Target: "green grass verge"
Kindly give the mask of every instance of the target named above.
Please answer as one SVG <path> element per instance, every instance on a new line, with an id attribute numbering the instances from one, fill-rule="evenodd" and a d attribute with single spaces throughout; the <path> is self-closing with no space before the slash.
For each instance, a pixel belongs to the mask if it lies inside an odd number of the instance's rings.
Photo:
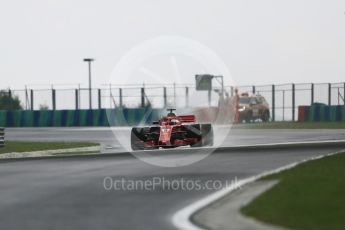
<path id="1" fill-rule="evenodd" d="M 255 199 L 248 205 L 242 208 L 241 212 L 246 215 L 257 219 L 261 221 L 294 229 L 313 230 L 329 230 L 344 229 L 345 221 L 345 153 L 343 153 L 304 163 L 292 169 L 264 178 L 264 180 L 279 180 L 280 182 L 275 186 Z"/>
<path id="2" fill-rule="evenodd" d="M 267 123 L 256 123 L 240 124 L 236 124 L 232 126 L 232 128 L 239 129 L 345 129 L 345 122 L 269 122 Z"/>
<path id="3" fill-rule="evenodd" d="M 73 148 L 88 147 L 100 145 L 96 143 L 82 142 L 37 142 L 15 141 L 6 141 L 5 143 L 5 147 L 0 148 L 0 154 L 14 152 L 25 152 L 36 151 L 47 150 L 64 149 Z"/>

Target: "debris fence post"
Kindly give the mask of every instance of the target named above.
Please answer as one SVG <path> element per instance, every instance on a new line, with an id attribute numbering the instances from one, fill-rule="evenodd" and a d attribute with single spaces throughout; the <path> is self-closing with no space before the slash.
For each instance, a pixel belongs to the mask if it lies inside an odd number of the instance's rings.
<path id="1" fill-rule="evenodd" d="M 331 83 L 328 83 L 328 104 L 330 107 L 331 103 L 331 92 L 332 88 L 331 87 Z"/>
<path id="2" fill-rule="evenodd" d="M 122 107 L 123 107 L 123 95 L 122 88 L 119 88 L 119 106 Z"/>
<path id="3" fill-rule="evenodd" d="M 102 107 L 101 91 L 101 89 L 98 89 L 98 109 L 101 109 Z"/>
<path id="4" fill-rule="evenodd" d="M 75 89 L 75 109 L 78 110 L 79 110 L 79 94 L 78 89 Z"/>
<path id="5" fill-rule="evenodd" d="M 145 88 L 141 88 L 141 107 L 145 107 Z"/>
<path id="6" fill-rule="evenodd" d="M 211 90 L 208 90 L 208 105 L 211 106 Z"/>
<path id="7" fill-rule="evenodd" d="M 168 107 L 167 106 L 167 91 L 166 87 L 163 87 L 163 100 L 164 108 Z"/>
<path id="8" fill-rule="evenodd" d="M 272 120 L 274 123 L 275 119 L 275 85 L 272 85 Z"/>
<path id="9" fill-rule="evenodd" d="M 30 89 L 30 108 L 32 112 L 34 109 L 34 93 L 33 89 Z"/>
<path id="10" fill-rule="evenodd" d="M 311 83 L 311 106 L 314 102 L 314 83 Z"/>
<path id="11" fill-rule="evenodd" d="M 189 88 L 190 87 L 186 86 L 186 107 L 189 107 Z"/>
<path id="12" fill-rule="evenodd" d="M 54 89 L 52 89 L 52 109 L 55 110 L 56 110 L 56 90 Z"/>
<path id="13" fill-rule="evenodd" d="M 295 121 L 295 84 L 292 84 L 292 121 Z"/>

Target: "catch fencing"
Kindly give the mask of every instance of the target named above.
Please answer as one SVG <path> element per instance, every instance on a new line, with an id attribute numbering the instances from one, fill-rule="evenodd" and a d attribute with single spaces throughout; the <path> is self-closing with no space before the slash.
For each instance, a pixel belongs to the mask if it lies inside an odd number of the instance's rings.
<path id="1" fill-rule="evenodd" d="M 91 89 L 91 109 L 89 105 L 89 89 L 85 88 L 58 88 L 53 86 L 49 89 L 42 89 L 26 88 L 21 90 L 5 89 L 11 95 L 17 96 L 20 100 L 24 110 L 71 110 L 94 109 L 135 108 L 153 107 L 158 109 L 170 107 L 179 108 L 188 108 L 198 106 L 218 106 L 218 101 L 220 100 L 219 87 L 209 92 L 205 91 L 196 91 L 195 85 L 191 84 L 153 85 L 140 85 L 120 86 L 109 84 L 109 85 Z M 298 106 L 309 106 L 314 104 L 335 105 L 345 105 L 344 97 L 345 93 L 345 83 L 301 83 L 297 84 L 284 84 L 262 85 L 237 86 L 240 93 L 248 92 L 254 94 L 259 94 L 265 97 L 270 106 L 271 118 L 272 121 L 294 121 L 298 119 Z M 235 86 L 224 86 L 225 92 L 230 96 L 234 95 Z"/>

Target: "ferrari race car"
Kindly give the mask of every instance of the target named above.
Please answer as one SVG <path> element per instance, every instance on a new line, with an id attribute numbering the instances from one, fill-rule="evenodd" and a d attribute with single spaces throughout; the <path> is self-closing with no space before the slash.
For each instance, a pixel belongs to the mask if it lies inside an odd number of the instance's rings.
<path id="1" fill-rule="evenodd" d="M 140 150 L 164 148 L 172 148 L 182 146 L 200 147 L 205 146 L 213 146 L 213 129 L 211 124 L 195 124 L 195 115 L 185 115 L 177 116 L 172 112 L 176 109 L 168 109 L 169 113 L 158 121 L 153 123 L 153 125 L 148 127 L 133 127 L 131 131 L 131 146 L 132 150 Z"/>

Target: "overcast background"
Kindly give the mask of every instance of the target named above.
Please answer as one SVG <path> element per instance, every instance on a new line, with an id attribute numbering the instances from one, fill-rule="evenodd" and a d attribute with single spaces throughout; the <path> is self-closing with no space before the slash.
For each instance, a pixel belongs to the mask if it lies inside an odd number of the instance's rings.
<path id="1" fill-rule="evenodd" d="M 0 88 L 23 88 L 25 84 L 46 84 L 79 83 L 87 84 L 87 65 L 81 61 L 85 57 L 95 57 L 96 61 L 93 66 L 94 80 L 95 85 L 106 83 L 115 65 L 130 48 L 148 39 L 164 35 L 176 35 L 196 40 L 208 46 L 224 60 L 236 83 L 241 85 L 301 82 L 345 82 L 345 0 L 323 1 L 309 0 L 311 1 L 243 0 L 235 1 L 225 0 L 221 1 L 181 0 L 126 0 L 122 1 L 58 0 L 14 0 L 8 1 L 0 0 L 0 73 L 1 79 Z"/>

